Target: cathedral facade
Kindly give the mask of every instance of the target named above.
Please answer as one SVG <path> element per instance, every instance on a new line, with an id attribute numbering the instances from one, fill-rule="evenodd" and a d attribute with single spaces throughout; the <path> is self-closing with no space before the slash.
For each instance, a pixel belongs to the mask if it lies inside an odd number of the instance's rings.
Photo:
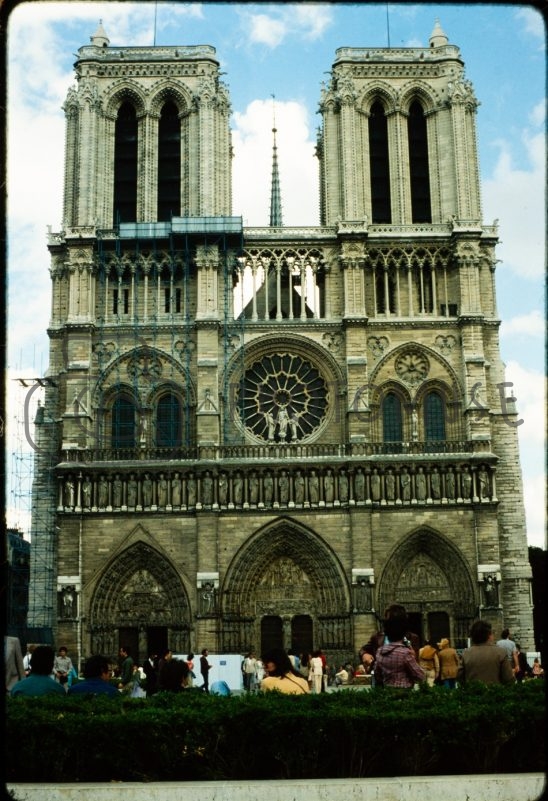
<path id="1" fill-rule="evenodd" d="M 45 400 L 37 415 L 33 534 L 34 575 L 29 626 L 51 625 L 54 641 L 66 644 L 75 660 L 99 652 L 114 656 L 123 642 L 139 660 L 167 645 L 177 652 L 243 653 L 277 645 L 300 653 L 321 646 L 333 659 L 353 656 L 376 628 L 386 604 L 403 602 L 421 639 L 447 637 L 464 648 L 472 620 L 484 616 L 497 630 L 507 625 L 526 651 L 534 648 L 528 555 L 517 437 L 518 416 L 500 358 L 495 287 L 497 228 L 482 223 L 475 121 L 477 102 L 460 55 L 436 23 L 428 48 L 340 48 L 320 100 L 322 122 L 317 144 L 320 179 L 320 226 L 284 228 L 278 213 L 265 228 L 246 228 L 231 209 L 230 99 L 213 46 L 112 47 L 102 25 L 77 55 L 76 86 L 67 92 L 63 231 L 49 233 L 52 289 L 50 363 Z"/>

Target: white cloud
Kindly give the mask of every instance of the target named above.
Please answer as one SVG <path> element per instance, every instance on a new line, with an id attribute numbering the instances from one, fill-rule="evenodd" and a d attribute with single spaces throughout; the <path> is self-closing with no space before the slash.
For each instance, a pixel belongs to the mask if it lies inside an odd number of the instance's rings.
<path id="1" fill-rule="evenodd" d="M 523 8 L 516 11 L 515 14 L 516 19 L 523 22 L 525 32 L 530 35 L 541 40 L 544 44 L 545 29 L 543 17 L 540 11 L 530 8 Z"/>
<path id="2" fill-rule="evenodd" d="M 271 100 L 257 100 L 250 103 L 244 113 L 234 113 L 233 143 L 235 156 L 233 162 L 233 214 L 243 214 L 245 226 L 265 226 L 269 224 L 272 159 L 272 116 L 273 108 Z M 278 155 L 284 225 L 306 226 L 318 224 L 318 164 L 314 154 L 315 144 L 310 138 L 310 130 L 307 110 L 303 105 L 293 101 L 284 103 L 276 101 L 275 107 Z"/>
<path id="3" fill-rule="evenodd" d="M 330 5 L 309 3 L 302 3 L 295 6 L 290 6 L 287 10 L 288 19 L 294 19 L 296 28 L 301 29 L 304 36 L 312 40 L 320 38 L 326 30 L 333 22 L 333 11 Z"/>
<path id="4" fill-rule="evenodd" d="M 285 23 L 263 14 L 257 15 L 249 15 L 250 27 L 249 34 L 251 43 L 264 44 L 272 48 L 274 48 L 281 44 L 287 33 L 287 29 Z"/>
<path id="5" fill-rule="evenodd" d="M 537 338 L 544 337 L 546 329 L 544 316 L 539 310 L 535 309 L 528 314 L 517 316 L 502 322 L 500 331 L 503 338 L 513 334 L 529 336 Z"/>
<path id="6" fill-rule="evenodd" d="M 512 391 L 517 400 L 518 418 L 524 421 L 517 427 L 523 480 L 528 544 L 540 547 L 545 547 L 546 530 L 545 511 L 546 475 L 545 467 L 546 459 L 546 377 L 539 372 L 525 369 L 516 362 L 509 362 L 506 367 L 506 380 L 513 383 Z"/>
<path id="7" fill-rule="evenodd" d="M 251 43 L 262 44 L 273 49 L 282 44 L 286 38 L 292 36 L 313 41 L 322 37 L 324 33 L 333 23 L 333 10 L 329 4 L 300 3 L 268 7 L 268 13 L 255 14 L 245 11 L 241 15 L 245 25 L 248 29 L 248 38 Z"/>
<path id="8" fill-rule="evenodd" d="M 543 464 L 544 458 L 546 419 L 546 378 L 542 373 L 525 368 L 515 361 L 509 361 L 506 366 L 506 380 L 513 384 L 512 391 L 517 400 L 518 418 L 524 421 L 518 428 L 520 442 L 533 444 L 539 448 L 538 452 Z"/>
<path id="9" fill-rule="evenodd" d="M 544 133 L 533 135 L 525 131 L 522 137 L 530 165 L 529 169 L 518 169 L 513 163 L 509 141 L 503 140 L 497 142 L 500 152 L 493 176 L 483 182 L 484 219 L 489 220 L 499 218 L 501 242 L 498 249 L 498 254 L 506 267 L 522 278 L 537 279 L 543 277 L 545 268 L 544 261 L 544 216 L 545 204 L 544 189 L 545 167 L 545 138 Z"/>
<path id="10" fill-rule="evenodd" d="M 546 119 L 546 101 L 543 99 L 533 108 L 529 116 L 530 121 L 532 125 L 540 127 L 540 126 L 544 126 Z"/>

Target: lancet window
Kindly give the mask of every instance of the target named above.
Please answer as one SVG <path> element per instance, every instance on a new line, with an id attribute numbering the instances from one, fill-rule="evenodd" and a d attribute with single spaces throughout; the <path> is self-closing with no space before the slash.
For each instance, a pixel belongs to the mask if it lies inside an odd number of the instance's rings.
<path id="1" fill-rule="evenodd" d="M 173 216 L 179 216 L 181 207 L 180 197 L 181 189 L 181 129 L 178 110 L 173 102 L 166 102 L 162 109 L 159 122 L 158 135 L 158 186 L 157 217 L 158 221 L 168 221 Z"/>
<path id="2" fill-rule="evenodd" d="M 119 109 L 115 125 L 114 180 L 114 202 L 113 206 L 114 214 L 113 225 L 117 226 L 120 222 L 132 222 L 136 220 L 137 214 L 137 185 L 138 129 L 136 112 L 134 106 L 129 102 L 124 102 Z"/>
<path id="3" fill-rule="evenodd" d="M 371 204 L 372 222 L 380 224 L 391 222 L 391 204 L 388 135 L 387 121 L 384 109 L 380 102 L 376 101 L 371 108 L 368 122 L 369 144 Z"/>
<path id="4" fill-rule="evenodd" d="M 430 223 L 432 219 L 431 210 L 427 127 L 426 120 L 422 106 L 417 100 L 410 105 L 408 120 L 408 137 L 412 219 L 412 223 Z"/>

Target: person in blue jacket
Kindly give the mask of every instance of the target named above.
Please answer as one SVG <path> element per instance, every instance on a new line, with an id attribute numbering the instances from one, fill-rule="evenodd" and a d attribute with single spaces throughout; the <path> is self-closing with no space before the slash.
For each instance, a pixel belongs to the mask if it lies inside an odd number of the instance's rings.
<path id="1" fill-rule="evenodd" d="M 73 684 L 68 691 L 68 695 L 107 695 L 112 697 L 119 696 L 119 691 L 110 682 L 111 674 L 107 658 L 101 655 L 92 655 L 86 661 L 83 672 L 84 680 Z"/>

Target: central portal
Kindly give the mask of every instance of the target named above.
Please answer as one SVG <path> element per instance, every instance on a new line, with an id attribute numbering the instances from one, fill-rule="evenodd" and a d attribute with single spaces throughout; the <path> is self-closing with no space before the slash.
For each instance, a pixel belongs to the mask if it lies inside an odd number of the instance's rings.
<path id="1" fill-rule="evenodd" d="M 307 615 L 297 615 L 290 619 L 284 620 L 281 616 L 267 615 L 261 619 L 261 655 L 272 649 L 282 649 L 299 655 L 313 652 L 313 626 L 311 617 Z"/>

